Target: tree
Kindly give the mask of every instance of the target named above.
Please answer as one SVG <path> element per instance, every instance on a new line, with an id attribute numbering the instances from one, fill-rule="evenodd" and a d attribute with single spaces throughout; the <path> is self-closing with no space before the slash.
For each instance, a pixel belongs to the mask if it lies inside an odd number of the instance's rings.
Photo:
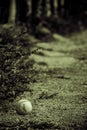
<path id="1" fill-rule="evenodd" d="M 51 15 L 54 15 L 55 13 L 54 0 L 50 0 L 50 5 Z"/>
<path id="2" fill-rule="evenodd" d="M 13 19 L 15 20 L 16 18 L 16 21 L 26 22 L 27 18 L 27 14 L 29 6 L 28 8 L 28 1 L 26 0 L 20 0 L 22 1 L 18 0 L 0 0 L 0 23 L 8 23 L 6 22 L 11 21 L 13 16 L 12 13 L 14 9 L 13 10 L 13 5 L 15 2 L 16 9 L 15 7 L 16 12 L 15 10 L 16 14 L 17 15 L 13 17 L 17 17 Z"/>
<path id="3" fill-rule="evenodd" d="M 14 24 L 16 20 L 16 1 L 15 0 L 11 0 L 10 6 L 9 13 L 8 23 L 10 23 Z"/>

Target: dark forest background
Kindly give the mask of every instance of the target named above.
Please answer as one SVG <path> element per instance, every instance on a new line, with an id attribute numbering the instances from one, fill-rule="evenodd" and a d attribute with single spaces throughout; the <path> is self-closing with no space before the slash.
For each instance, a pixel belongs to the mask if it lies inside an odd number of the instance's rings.
<path id="1" fill-rule="evenodd" d="M 59 19 L 61 18 L 64 19 L 68 19 L 66 20 L 75 22 L 79 21 L 82 21 L 84 23 L 87 16 L 87 0 L 36 0 L 17 0 L 0 0 L 0 23 L 8 23 L 12 22 L 17 23 L 25 23 L 29 24 L 29 22 L 32 26 L 33 27 L 39 23 L 45 20 L 47 21 L 47 18 L 50 18 L 55 21 L 55 17 Z"/>

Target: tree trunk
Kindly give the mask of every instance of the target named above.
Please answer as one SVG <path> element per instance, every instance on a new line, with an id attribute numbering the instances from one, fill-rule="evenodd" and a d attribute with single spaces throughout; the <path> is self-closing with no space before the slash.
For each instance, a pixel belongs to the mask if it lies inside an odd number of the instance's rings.
<path id="1" fill-rule="evenodd" d="M 11 0 L 10 6 L 9 13 L 8 23 L 10 23 L 14 24 L 16 20 L 16 1 L 15 0 Z"/>
<path id="2" fill-rule="evenodd" d="M 51 15 L 53 16 L 55 13 L 54 0 L 50 0 L 50 7 Z"/>

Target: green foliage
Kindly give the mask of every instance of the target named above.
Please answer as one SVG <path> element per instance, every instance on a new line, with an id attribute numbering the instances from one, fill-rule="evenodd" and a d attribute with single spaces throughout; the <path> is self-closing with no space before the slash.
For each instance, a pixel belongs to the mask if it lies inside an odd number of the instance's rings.
<path id="1" fill-rule="evenodd" d="M 27 39 L 26 41 L 26 35 L 25 37 L 26 32 L 22 32 L 25 30 L 23 29 L 17 29 L 12 28 L 8 29 L 5 29 L 0 32 L 0 65 L 0 98 L 12 98 L 16 97 L 19 93 L 19 92 L 23 92 L 26 88 L 27 90 L 27 86 L 31 81 L 32 83 L 32 76 L 33 66 L 34 62 L 29 59 L 29 55 L 30 56 L 32 52 L 30 51 L 32 46 L 31 45 Z"/>

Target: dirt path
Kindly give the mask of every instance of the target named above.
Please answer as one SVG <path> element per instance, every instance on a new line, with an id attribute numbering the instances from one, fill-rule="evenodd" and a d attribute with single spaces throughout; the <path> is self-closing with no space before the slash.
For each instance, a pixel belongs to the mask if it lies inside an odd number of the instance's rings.
<path id="1" fill-rule="evenodd" d="M 87 97 L 87 45 L 87 41 L 86 34 L 87 36 L 87 31 L 86 31 L 75 36 L 72 36 L 69 38 L 65 38 L 56 34 L 54 34 L 55 40 L 54 42 L 46 43 L 45 42 L 39 43 L 37 44 L 38 52 L 30 57 L 36 61 L 35 68 L 39 71 L 36 76 L 37 78 L 37 82 L 30 85 L 33 90 L 34 91 L 32 93 L 28 92 L 24 92 L 20 97 L 28 98 L 32 102 L 33 106 L 33 110 L 31 114 L 29 115 L 18 115 L 15 111 L 12 113 L 10 112 L 11 116 L 12 117 L 8 119 L 8 122 L 11 122 L 11 129 L 12 127 L 15 129 L 20 128 L 20 130 L 24 129 L 29 130 L 82 130 L 86 130 L 87 128 Z M 9 113 L 7 113 L 6 116 L 9 116 Z M 10 129 L 9 125 L 8 126 Z"/>

